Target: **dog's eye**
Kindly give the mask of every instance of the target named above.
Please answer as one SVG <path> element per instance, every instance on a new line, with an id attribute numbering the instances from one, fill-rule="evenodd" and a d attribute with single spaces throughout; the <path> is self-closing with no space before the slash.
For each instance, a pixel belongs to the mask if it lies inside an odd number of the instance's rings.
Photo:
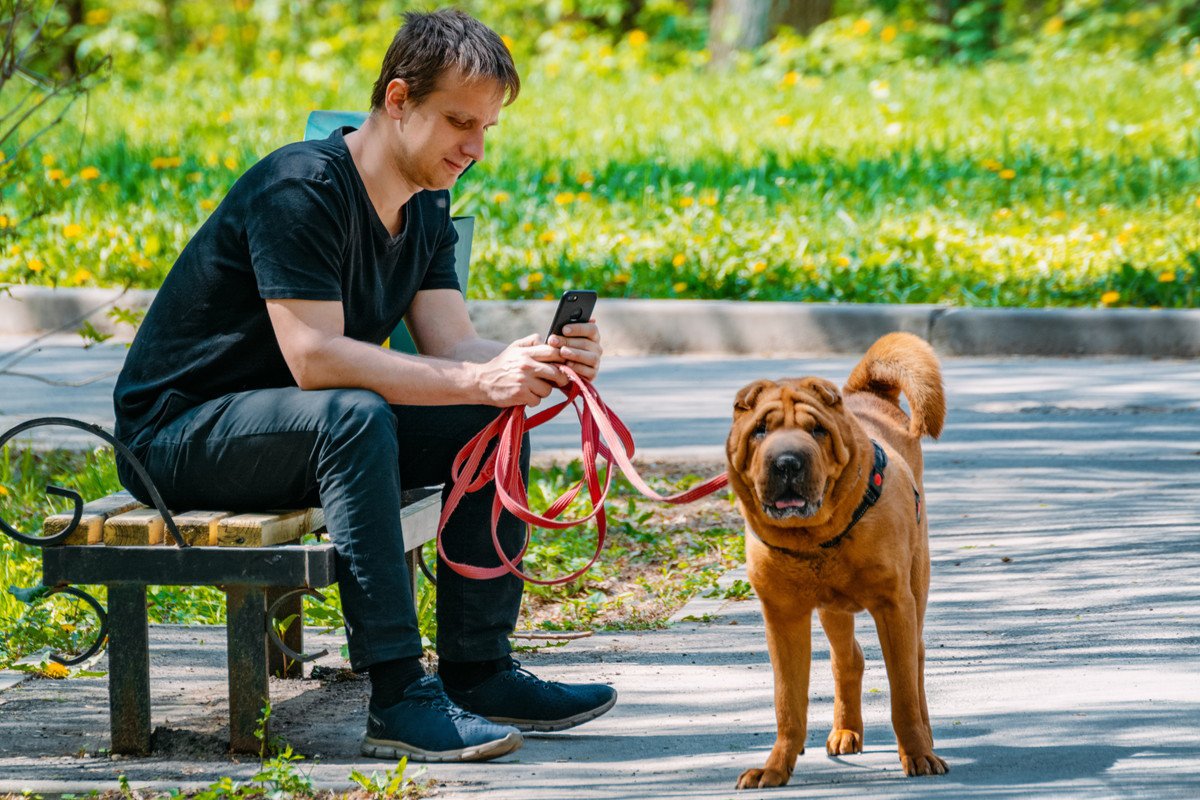
<path id="1" fill-rule="evenodd" d="M 822 426 L 818 424 L 819 425 L 815 425 L 811 432 L 814 437 L 824 437 L 828 435 L 828 431 Z"/>
<path id="2" fill-rule="evenodd" d="M 762 438 L 767 434 L 768 430 L 767 422 L 763 419 L 753 431 L 753 436 L 756 438 Z"/>

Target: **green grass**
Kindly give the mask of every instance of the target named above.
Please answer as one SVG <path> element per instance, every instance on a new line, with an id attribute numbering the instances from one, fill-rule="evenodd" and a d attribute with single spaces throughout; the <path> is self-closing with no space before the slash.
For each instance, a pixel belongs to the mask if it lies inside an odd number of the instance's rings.
<path id="1" fill-rule="evenodd" d="M 782 46 L 730 73 L 717 76 L 690 64 L 668 69 L 627 40 L 610 49 L 594 40 L 564 39 L 523 60 L 524 92 L 489 138 L 487 159 L 456 190 L 456 211 L 478 215 L 470 292 L 477 298 L 545 297 L 569 284 L 593 286 L 606 296 L 938 303 L 983 306 L 1095 306 L 1195 307 L 1200 293 L 1200 52 L 1165 51 L 1152 61 L 1117 52 L 1102 57 L 1034 48 L 1026 55 L 965 68 L 905 61 L 829 71 L 803 70 L 805 51 Z M 239 174 L 259 157 L 300 135 L 311 108 L 362 108 L 382 43 L 369 25 L 337 40 L 323 55 L 282 54 L 240 74 L 218 55 L 195 54 L 153 72 L 132 74 L 133 62 L 117 60 L 114 79 L 91 97 L 85 137 L 68 125 L 55 130 L 31 162 L 24 191 L 13 189 L 6 201 L 13 227 L 0 230 L 0 282 L 157 286 L 179 251 Z M 50 193 L 52 210 L 38 219 L 20 219 L 18 211 L 35 187 Z"/>

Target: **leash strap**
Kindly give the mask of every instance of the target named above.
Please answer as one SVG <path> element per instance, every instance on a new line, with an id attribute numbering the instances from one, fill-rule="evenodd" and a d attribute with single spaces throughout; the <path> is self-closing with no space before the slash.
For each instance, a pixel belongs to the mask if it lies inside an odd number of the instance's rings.
<path id="1" fill-rule="evenodd" d="M 633 465 L 634 442 L 627 426 L 601 399 L 594 387 L 568 366 L 560 367 L 570 381 L 564 401 L 526 418 L 524 406 L 509 407 L 467 443 L 454 459 L 451 469 L 452 487 L 443 504 L 437 532 L 437 551 L 445 564 L 463 577 L 485 580 L 509 574 L 536 585 L 554 585 L 569 582 L 583 575 L 597 561 L 606 537 L 607 521 L 604 506 L 611 488 L 614 463 L 640 492 L 651 499 L 673 504 L 689 503 L 727 485 L 728 477 L 724 472 L 686 491 L 664 497 L 645 483 Z M 528 508 L 528 493 L 520 468 L 520 450 L 525 433 L 553 419 L 569 405 L 574 409 L 580 422 L 584 477 L 539 514 Z M 598 529 L 594 554 L 585 566 L 567 575 L 551 579 L 538 579 L 525 574 L 518 566 L 532 539 L 529 525 L 560 530 L 583 524 L 594 518 Z M 452 561 L 445 553 L 443 534 L 447 522 L 465 494 L 482 489 L 490 483 L 495 483 L 495 496 L 491 511 L 491 536 L 500 566 L 482 567 Z M 504 509 L 526 523 L 526 539 L 519 552 L 511 559 L 505 554 L 498 538 L 498 522 Z M 591 511 L 579 519 L 558 519 L 586 486 Z M 596 463 L 598 458 L 605 460 L 603 482 Z"/>

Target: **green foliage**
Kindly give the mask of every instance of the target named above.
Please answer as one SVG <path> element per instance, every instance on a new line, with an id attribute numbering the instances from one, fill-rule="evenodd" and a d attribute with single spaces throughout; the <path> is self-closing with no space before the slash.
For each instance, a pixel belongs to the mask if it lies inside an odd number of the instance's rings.
<path id="1" fill-rule="evenodd" d="M 349 778 L 374 800 L 390 800 L 401 797 L 407 784 L 411 784 L 411 780 L 406 778 L 407 758 L 403 758 L 392 768 L 382 773 L 372 771 L 369 776 L 357 770 L 352 770 Z"/>

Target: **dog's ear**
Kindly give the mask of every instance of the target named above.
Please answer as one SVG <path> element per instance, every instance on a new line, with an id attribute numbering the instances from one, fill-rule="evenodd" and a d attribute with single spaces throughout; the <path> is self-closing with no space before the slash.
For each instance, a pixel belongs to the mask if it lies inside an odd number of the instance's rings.
<path id="1" fill-rule="evenodd" d="M 836 385 L 825 379 L 814 377 L 808 377 L 799 382 L 799 386 L 806 389 L 817 396 L 824 404 L 832 408 L 837 407 L 842 401 L 841 395 Z"/>
<path id="2" fill-rule="evenodd" d="M 734 403 L 734 415 L 735 417 L 752 409 L 762 391 L 775 385 L 772 381 L 766 380 L 759 380 L 749 384 L 741 389 L 736 396 Z"/>

